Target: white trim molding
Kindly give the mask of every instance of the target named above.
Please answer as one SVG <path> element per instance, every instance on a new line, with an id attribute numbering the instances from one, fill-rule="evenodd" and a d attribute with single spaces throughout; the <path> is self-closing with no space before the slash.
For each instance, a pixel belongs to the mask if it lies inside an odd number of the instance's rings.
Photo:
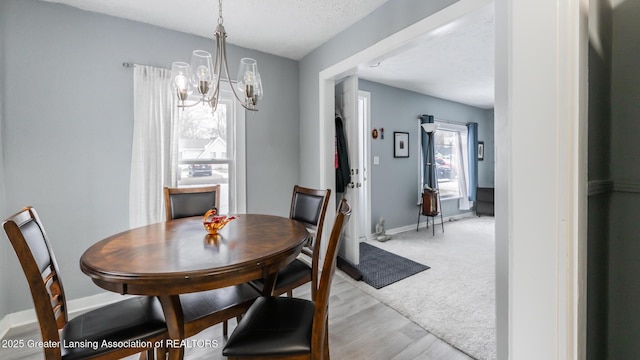
<path id="1" fill-rule="evenodd" d="M 495 109 L 496 309 L 497 359 L 553 359 L 582 360 L 586 358 L 586 240 L 587 218 L 587 89 L 588 29 L 587 25 L 588 2 L 584 0 L 546 1 L 531 2 L 512 0 L 496 0 Z M 532 169 L 545 176 L 531 177 Z M 540 139 L 545 139 L 545 146 L 539 146 Z"/>
<path id="2" fill-rule="evenodd" d="M 105 292 L 99 294 L 68 301 L 68 312 L 70 317 L 81 312 L 87 311 L 119 301 L 129 297 L 128 295 L 122 295 L 111 292 Z M 3 317 L 0 321 L 0 338 L 3 338 L 9 330 L 15 327 L 31 324 L 37 322 L 37 317 L 34 308 L 30 309 L 8 314 Z"/>
<path id="3" fill-rule="evenodd" d="M 470 212 L 461 213 L 449 216 L 444 216 L 441 223 L 439 220 L 439 217 L 433 217 L 434 222 L 430 221 L 431 224 L 435 222 L 434 226 L 441 226 L 442 222 L 446 223 L 476 216 L 474 211 L 468 211 Z M 401 227 L 390 229 L 386 231 L 387 235 L 392 235 L 408 231 L 415 231 L 417 224 L 414 224 Z M 420 220 L 421 225 L 419 225 L 418 229 L 423 229 L 427 227 L 427 223 L 425 217 L 421 215 Z M 371 235 L 371 239 L 375 239 L 375 235 Z"/>

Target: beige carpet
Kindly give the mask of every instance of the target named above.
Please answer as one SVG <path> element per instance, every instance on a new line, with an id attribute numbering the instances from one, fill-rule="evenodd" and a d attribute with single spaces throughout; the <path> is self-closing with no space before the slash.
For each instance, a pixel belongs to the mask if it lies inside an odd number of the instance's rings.
<path id="1" fill-rule="evenodd" d="M 357 282 L 345 275 L 341 274 L 356 286 L 404 315 L 436 336 L 478 360 L 492 360 L 496 358 L 495 341 L 495 250 L 494 217 L 473 217 L 445 223 L 445 234 L 439 224 L 433 237 L 431 230 L 409 231 L 393 235 L 391 240 L 386 242 L 368 241 L 372 245 L 431 267 L 432 268 L 378 290 L 361 281 Z"/>

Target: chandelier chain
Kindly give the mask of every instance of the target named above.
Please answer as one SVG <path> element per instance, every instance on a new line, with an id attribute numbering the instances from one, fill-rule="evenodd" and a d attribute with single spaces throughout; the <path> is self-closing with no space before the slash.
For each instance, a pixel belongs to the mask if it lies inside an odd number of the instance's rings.
<path id="1" fill-rule="evenodd" d="M 221 25 L 223 24 L 222 7 L 222 0 L 219 0 L 219 11 L 218 24 Z"/>

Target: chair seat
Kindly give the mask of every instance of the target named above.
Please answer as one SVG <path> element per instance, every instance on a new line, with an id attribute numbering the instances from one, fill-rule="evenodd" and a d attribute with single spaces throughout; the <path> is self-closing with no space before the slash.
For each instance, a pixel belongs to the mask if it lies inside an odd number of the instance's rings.
<path id="1" fill-rule="evenodd" d="M 281 297 L 259 297 L 245 315 L 228 340 L 222 355 L 232 357 L 271 356 L 275 357 L 311 353 L 311 340 L 315 303 L 304 299 Z"/>
<path id="2" fill-rule="evenodd" d="M 213 290 L 184 294 L 180 295 L 180 299 L 183 311 L 184 319 L 185 323 L 190 323 L 209 316 L 213 313 L 220 313 L 221 320 L 210 319 L 215 323 L 225 320 L 229 318 L 223 310 L 235 308 L 240 304 L 247 303 L 246 308 L 250 306 L 253 301 L 261 295 L 258 291 L 248 284 L 237 285 Z M 235 314 L 230 317 L 235 317 Z"/>
<path id="3" fill-rule="evenodd" d="M 276 281 L 275 289 L 288 289 L 293 284 L 298 284 L 307 282 L 311 282 L 312 276 L 312 268 L 305 262 L 299 259 L 295 259 L 295 260 L 280 270 L 278 273 Z M 261 290 L 263 286 L 263 279 L 256 281 L 259 289 Z"/>
<path id="4" fill-rule="evenodd" d="M 276 282 L 276 288 L 285 287 L 291 284 L 296 283 L 301 280 L 305 279 L 309 282 L 311 281 L 312 271 L 311 267 L 306 263 L 299 259 L 295 259 L 295 260 L 279 271 Z"/>
<path id="5" fill-rule="evenodd" d="M 167 331 L 161 306 L 158 300 L 153 297 L 136 297 L 111 304 L 83 314 L 72 319 L 66 324 L 61 333 L 61 341 L 63 346 L 61 350 L 63 359 L 67 360 L 78 359 L 84 359 L 113 350 L 113 346 L 102 347 L 103 343 L 124 342 L 131 344 L 137 340 L 144 341 L 161 335 Z"/>

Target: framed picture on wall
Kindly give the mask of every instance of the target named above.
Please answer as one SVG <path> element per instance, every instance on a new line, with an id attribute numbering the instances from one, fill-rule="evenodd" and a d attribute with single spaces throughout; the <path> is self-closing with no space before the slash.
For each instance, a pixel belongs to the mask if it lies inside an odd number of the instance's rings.
<path id="1" fill-rule="evenodd" d="M 478 160 L 480 161 L 484 160 L 484 142 L 482 141 L 478 141 Z"/>
<path id="2" fill-rule="evenodd" d="M 409 133 L 405 132 L 394 132 L 394 158 L 409 158 Z"/>

